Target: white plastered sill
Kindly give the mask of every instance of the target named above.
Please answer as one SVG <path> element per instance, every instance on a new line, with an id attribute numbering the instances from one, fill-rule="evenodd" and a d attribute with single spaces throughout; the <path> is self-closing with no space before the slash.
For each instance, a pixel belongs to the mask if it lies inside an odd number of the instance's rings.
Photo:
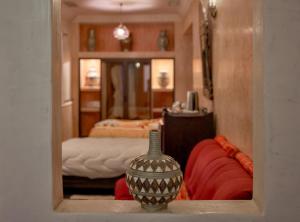
<path id="1" fill-rule="evenodd" d="M 217 214 L 245 215 L 249 215 L 256 216 L 262 215 L 254 200 L 236 200 L 231 201 L 175 201 L 169 204 L 168 208 L 159 212 L 155 212 L 156 214 L 189 215 Z M 149 214 L 141 208 L 139 203 L 135 201 L 127 201 L 105 200 L 70 200 L 64 199 L 59 205 L 56 209 L 56 212 L 61 213 L 77 213 L 117 214 Z"/>

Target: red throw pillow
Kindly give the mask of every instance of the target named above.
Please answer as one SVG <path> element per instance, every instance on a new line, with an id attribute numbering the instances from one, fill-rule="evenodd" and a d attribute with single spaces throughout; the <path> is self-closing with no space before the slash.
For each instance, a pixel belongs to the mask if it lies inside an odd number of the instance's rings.
<path id="1" fill-rule="evenodd" d="M 188 160 L 184 174 L 184 180 L 187 181 L 190 179 L 193 169 L 194 168 L 198 158 L 202 151 L 203 153 L 204 151 L 208 146 L 213 145 L 213 146 L 218 144 L 215 140 L 211 139 L 207 139 L 198 143 L 193 149 L 189 156 Z"/>
<path id="2" fill-rule="evenodd" d="M 133 200 L 133 198 L 131 194 L 130 195 L 129 190 L 126 184 L 126 180 L 125 177 L 120 179 L 115 183 L 115 200 Z"/>

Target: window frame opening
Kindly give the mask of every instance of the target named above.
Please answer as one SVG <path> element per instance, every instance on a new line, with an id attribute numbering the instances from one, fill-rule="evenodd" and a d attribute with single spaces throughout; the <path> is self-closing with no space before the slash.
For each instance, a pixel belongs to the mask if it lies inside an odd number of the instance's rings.
<path id="1" fill-rule="evenodd" d="M 248 215 L 258 216 L 262 214 L 264 207 L 264 160 L 265 156 L 264 139 L 264 125 L 263 88 L 262 49 L 262 0 L 255 0 L 254 8 L 253 51 L 253 113 L 253 139 L 254 181 L 253 200 L 237 201 L 175 201 L 170 204 L 168 209 L 158 214 L 191 215 L 215 214 Z M 53 194 L 52 198 L 54 211 L 61 213 L 94 213 L 114 215 L 115 214 L 147 214 L 136 201 L 88 200 L 72 200 L 64 199 L 62 183 L 61 124 L 61 60 L 62 56 L 61 47 L 61 0 L 51 0 L 52 42 L 52 168 Z"/>

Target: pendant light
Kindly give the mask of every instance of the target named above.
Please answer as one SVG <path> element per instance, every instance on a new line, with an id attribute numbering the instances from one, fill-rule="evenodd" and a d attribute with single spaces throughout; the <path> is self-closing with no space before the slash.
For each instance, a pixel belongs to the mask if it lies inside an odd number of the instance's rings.
<path id="1" fill-rule="evenodd" d="M 113 34 L 113 35 L 116 39 L 120 40 L 124 40 L 128 38 L 130 34 L 130 33 L 127 27 L 121 23 L 114 29 Z M 123 3 L 120 3 L 120 12 L 121 14 L 122 10 Z"/>

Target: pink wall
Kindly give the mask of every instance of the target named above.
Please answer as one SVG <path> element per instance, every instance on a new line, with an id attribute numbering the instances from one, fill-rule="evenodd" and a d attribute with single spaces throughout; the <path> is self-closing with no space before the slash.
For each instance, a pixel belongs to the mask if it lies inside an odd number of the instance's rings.
<path id="1" fill-rule="evenodd" d="M 252 1 L 246 0 L 232 0 L 230 1 L 220 0 L 217 2 L 218 14 L 213 23 L 214 27 L 213 40 L 214 44 L 213 49 L 213 67 L 214 89 L 214 108 L 216 116 L 218 134 L 225 135 L 231 142 L 239 147 L 243 151 L 252 156 L 252 76 L 253 72 L 252 68 L 253 64 L 253 14 Z"/>

